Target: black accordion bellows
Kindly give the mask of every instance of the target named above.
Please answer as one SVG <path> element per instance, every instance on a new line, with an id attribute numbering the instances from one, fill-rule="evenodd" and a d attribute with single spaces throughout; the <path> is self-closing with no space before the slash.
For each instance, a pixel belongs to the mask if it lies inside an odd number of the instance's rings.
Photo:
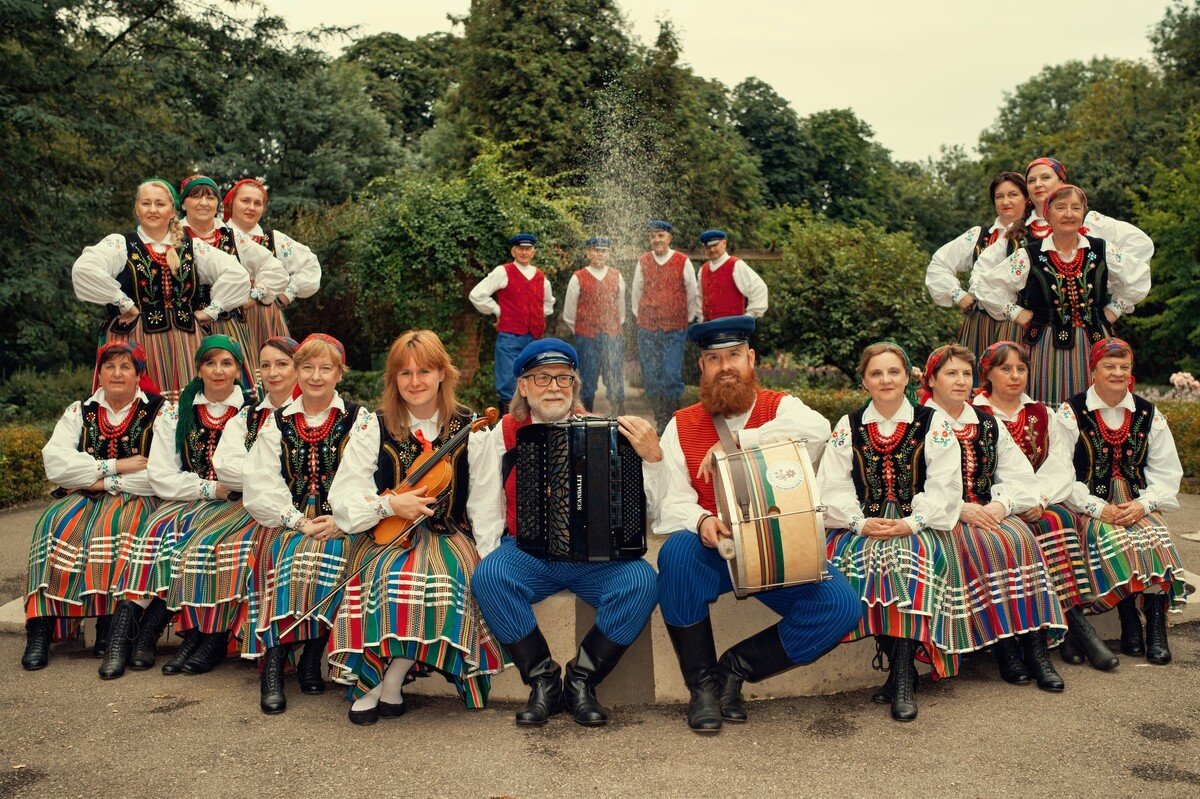
<path id="1" fill-rule="evenodd" d="M 620 432 L 614 419 L 582 419 L 550 424 L 534 424 L 518 429 L 516 451 L 516 541 L 519 548 L 541 558 L 562 561 L 602 561 L 640 559 L 646 552 L 646 501 L 643 487 L 642 460 Z"/>

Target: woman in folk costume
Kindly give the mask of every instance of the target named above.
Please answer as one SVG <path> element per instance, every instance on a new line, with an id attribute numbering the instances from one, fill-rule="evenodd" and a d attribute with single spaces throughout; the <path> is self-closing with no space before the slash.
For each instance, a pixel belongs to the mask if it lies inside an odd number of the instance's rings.
<path id="1" fill-rule="evenodd" d="M 1042 470 L 1058 478 L 1060 499 L 1075 513 L 1075 525 L 1086 541 L 1093 593 L 1090 606 L 1076 605 L 1068 612 L 1073 638 L 1095 668 L 1106 671 L 1118 665 L 1118 658 L 1110 653 L 1083 616 L 1085 610 L 1098 614 L 1117 606 L 1121 624 L 1121 649 L 1126 655 L 1145 656 L 1150 663 L 1164 665 L 1171 659 L 1166 630 L 1166 612 L 1185 603 L 1187 587 L 1180 578 L 1181 562 L 1161 513 L 1177 509 L 1182 468 L 1168 422 L 1150 402 L 1132 392 L 1133 351 L 1120 339 L 1108 338 L 1094 344 L 1089 355 L 1091 386 L 1062 405 L 1054 415 L 1050 459 Z M 1138 610 L 1138 596 L 1145 619 L 1144 630 Z"/>
<path id="2" fill-rule="evenodd" d="M 142 528 L 157 504 L 145 470 L 153 434 L 153 421 L 163 401 L 146 375 L 145 353 L 138 344 L 127 341 L 114 341 L 99 347 L 92 396 L 69 405 L 42 451 L 47 479 L 56 484 L 55 500 L 35 524 L 29 554 L 29 574 L 26 595 L 27 645 L 21 664 L 29 671 L 47 666 L 51 641 L 76 635 L 81 618 L 98 617 L 94 655 L 103 657 L 111 634 L 124 638 L 134 633 L 131 624 L 109 631 L 115 602 L 111 589 L 119 546 Z"/>
<path id="3" fill-rule="evenodd" d="M 989 196 L 993 202 L 996 218 L 989 228 L 978 226 L 973 227 L 935 252 L 926 270 L 925 285 L 935 304 L 944 307 L 957 306 L 965 313 L 957 341 L 969 349 L 979 358 L 987 346 L 996 341 L 1014 339 L 1017 333 L 1016 325 L 1007 319 L 995 319 L 980 306 L 971 290 L 970 277 L 976 261 L 986 249 L 1002 241 L 1007 255 L 1025 244 L 1026 232 L 1024 221 L 1031 205 L 1024 178 L 1015 172 L 1004 171 L 994 176 L 989 187 Z M 968 274 L 968 288 L 964 291 L 958 274 Z"/>
<path id="4" fill-rule="evenodd" d="M 1024 331 L 1022 341 L 1030 347 L 1033 379 L 1030 395 L 1036 400 L 1056 405 L 1087 389 L 1089 347 L 1110 334 L 1118 317 L 1131 312 L 1150 290 L 1150 266 L 1111 242 L 1080 232 L 1087 210 L 1087 196 L 1076 186 L 1064 185 L 1047 195 L 1042 211 L 1053 232 L 1044 239 L 1034 240 L 994 266 L 977 265 L 975 282 L 980 302 L 991 312 L 1015 321 Z"/>
<path id="5" fill-rule="evenodd" d="M 256 353 L 261 343 L 248 326 L 248 317 L 256 307 L 271 306 L 287 287 L 288 277 L 283 265 L 269 249 L 238 229 L 216 220 L 222 206 L 216 183 L 207 176 L 196 174 L 184 179 L 180 185 L 180 192 L 184 233 L 236 258 L 248 274 L 251 286 L 248 300 L 244 306 L 228 309 L 215 320 L 212 327 L 215 333 L 226 335 L 239 343 L 247 353 Z M 207 295 L 202 286 L 201 293 Z"/>
<path id="6" fill-rule="evenodd" d="M 947 418 L 932 407 L 918 405 L 907 389 L 911 367 L 905 352 L 893 342 L 880 342 L 866 347 L 859 362 L 860 380 L 872 399 L 861 409 L 838 420 L 822 458 L 818 478 L 825 511 L 829 560 L 850 582 L 863 600 L 863 618 L 847 640 L 873 635 L 878 642 L 877 669 L 882 667 L 884 654 L 890 659 L 888 682 L 872 696 L 877 703 L 891 703 L 891 716 L 899 722 L 916 718 L 914 657 L 920 652 L 931 663 L 935 678 L 956 675 L 960 659 L 953 652 L 945 595 L 952 586 L 961 584 L 962 572 L 952 570 L 955 548 L 951 532 L 959 519 L 963 502 L 960 446 Z"/>
<path id="7" fill-rule="evenodd" d="M 429 330 L 412 330 L 400 335 L 388 352 L 382 406 L 365 427 L 353 429 L 329 495 L 337 527 L 351 533 L 367 533 L 389 515 L 420 521 L 411 547 L 365 545 L 347 568 L 352 573 L 368 560 L 376 559 L 346 590 L 334 622 L 329 660 L 336 680 L 350 686 L 350 722 L 361 725 L 375 723 L 379 717 L 397 717 L 405 712 L 401 690 L 410 668 L 438 670 L 453 681 L 468 709 L 484 707 L 491 682 L 488 676 L 505 666 L 504 652 L 488 630 L 469 586 L 480 557 L 472 538 L 473 521 L 496 509 L 493 502 L 473 498 L 469 491 L 471 462 L 479 459 L 468 439 L 448 458 L 454 474 L 448 493 L 441 499 L 425 495 L 425 489 L 399 490 L 417 457 L 438 448 L 472 421 L 472 413 L 454 399 L 458 373 L 438 336 Z"/>
<path id="8" fill-rule="evenodd" d="M 192 378 L 192 356 L 205 332 L 204 328 L 225 311 L 242 306 L 249 298 L 249 278 L 235 257 L 186 236 L 176 215 L 180 200 L 173 186 L 165 180 L 152 178 L 139 185 L 134 209 L 139 224 L 135 232 L 110 235 L 96 245 L 86 248 L 72 266 L 72 282 L 78 299 L 106 306 L 107 316 L 101 328 L 101 342 L 132 339 L 143 345 L 147 354 L 147 374 L 172 399 Z M 208 287 L 211 299 L 204 299 L 202 289 Z"/>
<path id="9" fill-rule="evenodd" d="M 1032 676 L 1040 689 L 1060 693 L 1065 686 L 1049 659 L 1047 632 L 1053 629 L 1055 640 L 1062 637 L 1066 627 L 1058 597 L 1036 537 L 1016 515 L 1040 508 L 1040 495 L 1032 466 L 1003 424 L 983 407 L 970 404 L 975 356 L 962 345 L 947 345 L 934 350 L 927 362 L 923 378 L 928 394 L 925 404 L 947 415 L 960 446 L 963 501 L 957 527 L 951 531 L 953 572 L 959 578 L 946 587 L 952 651 L 963 653 L 977 651 L 993 644 L 1002 678 L 1013 684 L 1027 684 Z"/>
<path id="10" fill-rule="evenodd" d="M 268 195 L 266 187 L 257 180 L 246 178 L 236 182 L 225 196 L 223 204 L 223 218 L 230 225 L 270 251 L 282 262 L 287 278 L 285 286 L 271 303 L 262 299 L 256 304 L 247 304 L 247 323 L 251 340 L 260 344 L 270 338 L 291 336 L 282 310 L 296 300 L 313 296 L 321 286 L 321 268 L 317 258 L 311 249 L 278 230 L 262 226 L 261 219 L 267 207 Z"/>
<path id="11" fill-rule="evenodd" d="M 315 333 L 304 340 L 293 356 L 301 395 L 263 421 L 243 469 L 245 507 L 263 527 L 256 557 L 243 649 L 244 657 L 262 658 L 260 707 L 270 715 L 287 709 L 282 674 L 293 643 L 305 644 L 296 670 L 303 693 L 323 693 L 325 686 L 320 665 L 339 597 L 332 593 L 357 545 L 368 540 L 364 535 L 351 539 L 336 524 L 329 501 L 329 489 L 339 467 L 351 430 L 369 425 L 371 412 L 339 397 L 336 387 L 346 370 L 344 348 L 335 338 Z"/>

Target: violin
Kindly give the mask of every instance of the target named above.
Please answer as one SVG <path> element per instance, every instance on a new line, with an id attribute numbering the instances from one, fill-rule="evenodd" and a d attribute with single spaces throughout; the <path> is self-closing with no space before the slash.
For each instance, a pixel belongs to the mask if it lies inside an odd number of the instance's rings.
<path id="1" fill-rule="evenodd" d="M 494 425 L 499 418 L 499 411 L 491 406 L 450 437 L 435 450 L 426 451 L 417 456 L 401 484 L 394 489 L 386 489 L 380 496 L 387 496 L 425 488 L 425 496 L 434 497 L 441 501 L 449 490 L 454 474 L 454 469 L 448 457 L 461 447 L 470 433 Z M 380 546 L 396 545 L 405 549 L 412 546 L 412 540 L 419 525 L 428 517 L 422 516 L 409 520 L 396 515 L 381 520 L 372 533 L 374 543 Z"/>

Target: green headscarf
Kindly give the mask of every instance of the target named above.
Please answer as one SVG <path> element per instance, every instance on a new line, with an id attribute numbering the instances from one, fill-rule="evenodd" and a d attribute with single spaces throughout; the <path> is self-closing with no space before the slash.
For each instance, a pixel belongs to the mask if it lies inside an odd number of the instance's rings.
<path id="1" fill-rule="evenodd" d="M 245 357 L 240 344 L 228 336 L 215 333 L 202 339 L 194 356 L 194 364 L 197 370 L 208 353 L 213 350 L 223 350 L 229 352 L 237 362 L 243 372 L 235 382 L 236 389 L 242 392 L 244 405 L 253 402 L 246 388 L 247 382 Z M 203 390 L 203 380 L 198 376 L 189 381 L 180 393 L 177 405 L 178 417 L 176 432 L 176 451 L 182 456 L 187 438 L 195 424 L 195 417 L 191 410 L 194 400 Z"/>
<path id="2" fill-rule="evenodd" d="M 164 179 L 156 177 L 152 177 L 139 184 L 138 188 L 139 194 L 141 188 L 148 184 L 156 184 L 166 189 L 171 197 L 175 208 L 178 211 L 181 207 L 181 203 L 179 195 L 174 186 L 168 181 Z"/>

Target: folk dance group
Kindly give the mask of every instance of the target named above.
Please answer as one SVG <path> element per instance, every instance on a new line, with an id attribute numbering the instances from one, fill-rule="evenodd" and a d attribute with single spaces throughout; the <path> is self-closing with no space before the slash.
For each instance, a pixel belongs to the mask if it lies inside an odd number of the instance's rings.
<path id="1" fill-rule="evenodd" d="M 1180 561 L 1160 514 L 1174 509 L 1182 471 L 1168 425 L 1152 404 L 1131 392 L 1134 352 L 1098 319 L 1111 303 L 1127 313 L 1140 298 L 1095 290 L 1022 295 L 1056 351 L 1047 359 L 1013 341 L 988 342 L 979 361 L 969 347 L 948 344 L 930 354 L 922 374 L 923 404 L 912 398 L 910 358 L 890 341 L 865 348 L 857 372 L 870 401 L 832 425 L 798 398 L 757 385 L 752 315 L 713 312 L 697 323 L 685 258 L 670 249 L 670 226 L 653 221 L 633 304 L 659 378 L 675 364 L 677 324 L 699 349 L 700 401 L 687 408 L 659 381 L 662 432 L 636 416 L 618 416 L 617 426 L 639 457 L 653 532 L 665 536 L 655 570 L 643 559 L 577 563 L 538 557 L 515 545 L 518 483 L 530 477 L 510 464 L 521 428 L 587 416 L 582 353 L 564 341 L 540 336 L 552 295 L 530 263 L 533 241 L 513 241 L 514 261 L 491 273 L 471 297 L 498 316 L 511 396 L 500 422 L 489 429 L 454 398 L 459 373 L 435 332 L 410 329 L 388 351 L 381 409 L 372 411 L 342 399 L 336 388 L 347 367 L 341 343 L 321 333 L 297 343 L 284 334 L 248 339 L 199 329 L 291 285 L 262 285 L 284 259 L 268 252 L 256 268 L 175 229 L 173 186 L 153 180 L 138 190 L 138 232 L 88 249 L 74 267 L 79 296 L 108 304 L 113 323 L 97 355 L 95 394 L 67 408 L 43 454 L 58 497 L 35 527 L 30 552 L 25 669 L 46 667 L 52 641 L 76 635 L 81 619 L 96 616 L 102 679 L 154 666 L 159 636 L 172 620 L 185 641 L 162 672 L 203 674 L 233 652 L 261 661 L 260 706 L 268 714 L 285 710 L 284 667 L 292 660 L 303 693 L 325 690 L 323 663 L 348 692 L 350 721 L 361 725 L 404 714 L 403 684 L 434 671 L 451 680 L 469 709 L 486 704 L 491 676 L 512 663 L 531 691 L 516 723 L 538 726 L 563 709 L 584 726 L 604 725 L 611 715 L 594 694 L 659 606 L 690 693 L 687 726 L 705 734 L 748 719 L 741 687 L 817 659 L 841 642 L 874 635 L 887 682 L 872 696 L 902 722 L 917 717 L 915 660 L 929 662 L 934 680 L 956 675 L 962 655 L 991 647 L 1006 681 L 1063 691 L 1047 649 L 1060 642 L 1064 660 L 1109 670 L 1118 664 L 1085 616 L 1118 608 L 1123 654 L 1169 663 L 1165 613 L 1185 598 Z M 720 452 L 718 417 L 742 450 L 801 439 L 815 465 L 827 532 L 825 579 L 756 593 L 781 619 L 717 656 L 708 606 L 734 586 L 717 544 L 732 534 L 714 499 L 714 455 Z M 565 588 L 596 608 L 596 621 L 564 668 L 555 660 L 531 610 L 536 603 Z M 448 489 L 434 496 L 405 483 L 420 459 L 456 440 Z M 1044 213 L 1056 248 L 1072 214 L 1082 222 L 1076 191 L 1052 191 Z M 1075 366 L 1056 352 L 1061 331 L 1084 350 L 1083 386 L 1041 372 Z M 390 517 L 421 522 L 407 545 L 377 544 L 370 531 Z M 1042 251 L 1039 243 L 996 260 L 1011 290 Z M 1091 235 L 1075 239 L 1090 275 L 1117 251 Z M 576 280 L 575 331 L 593 301 L 591 275 Z M 1063 402 L 1034 400 L 1026 391 L 1045 385 L 1077 387 Z M 604 267 L 609 241 L 589 241 L 589 268 Z M 254 358 L 266 393 L 260 401 L 247 391 Z M 166 377 L 179 393 L 168 402 L 155 390 Z M 1045 313 L 1044 300 L 1068 304 L 1065 316 Z M 187 362 L 176 362 L 187 333 Z"/>

